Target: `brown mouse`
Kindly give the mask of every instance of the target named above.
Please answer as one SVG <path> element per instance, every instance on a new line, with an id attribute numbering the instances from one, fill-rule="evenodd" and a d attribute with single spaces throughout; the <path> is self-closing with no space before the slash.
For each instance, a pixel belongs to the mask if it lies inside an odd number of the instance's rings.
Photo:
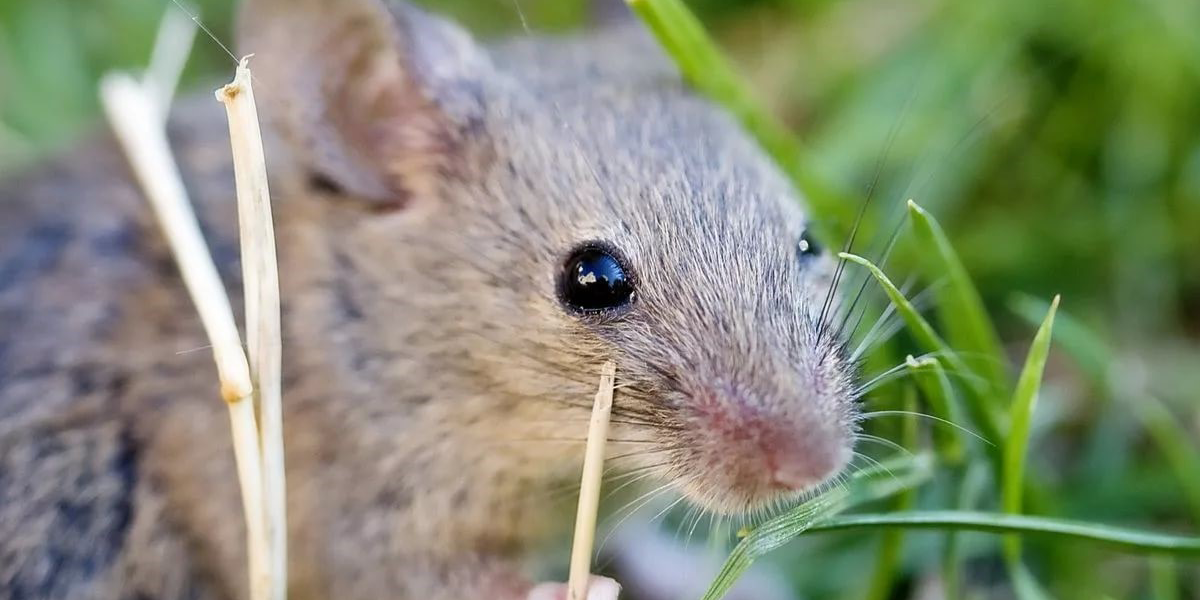
<path id="1" fill-rule="evenodd" d="M 453 24 L 407 5 L 370 0 L 247 0 L 238 49 L 251 54 L 260 109 L 280 134 L 269 146 L 284 309 L 284 416 L 288 474 L 291 598 L 522 599 L 534 585 L 525 562 L 547 537 L 570 526 L 569 511 L 555 511 L 553 490 L 576 480 L 600 363 L 615 361 L 619 383 L 609 449 L 615 470 L 642 473 L 710 512 L 748 514 L 798 497 L 836 476 L 849 460 L 857 426 L 853 370 L 827 306 L 834 262 L 812 237 L 797 193 L 730 115 L 688 88 L 647 33 L 630 24 L 579 37 L 518 39 L 484 46 Z M 163 242 L 114 144 L 102 138 L 0 189 L 0 596 L 11 598 L 246 598 L 243 527 L 225 410 L 221 405 L 206 342 Z M 209 93 L 176 107 L 169 131 L 203 225 L 231 290 L 238 289 L 232 176 L 224 117 Z"/>

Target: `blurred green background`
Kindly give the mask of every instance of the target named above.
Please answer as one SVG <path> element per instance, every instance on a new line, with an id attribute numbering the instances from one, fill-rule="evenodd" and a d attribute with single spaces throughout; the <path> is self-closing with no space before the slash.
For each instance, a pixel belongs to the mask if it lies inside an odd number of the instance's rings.
<path id="1" fill-rule="evenodd" d="M 850 197 L 862 198 L 878 173 L 868 238 L 885 240 L 904 200 L 912 197 L 937 215 L 964 259 L 1014 356 L 1021 357 L 1042 310 L 1028 300 L 1060 294 L 1076 352 L 1053 354 L 1035 423 L 1030 510 L 1047 514 L 1180 530 L 1200 531 L 1200 489 L 1187 489 L 1178 468 L 1195 457 L 1200 419 L 1200 3 L 1194 0 L 704 0 L 689 3 L 728 53 L 760 99 L 800 136 L 819 177 Z M 98 76 L 110 68 L 139 68 L 147 59 L 165 0 L 6 0 L 0 4 L 0 180 L 100 127 L 95 89 Z M 1074 545 L 1033 546 L 1036 572 L 1058 597 L 1171 598 L 1145 561 Z M 810 597 L 849 597 L 873 558 L 865 541 L 829 536 L 793 547 L 795 584 Z M 524 35 L 512 0 L 450 0 L 433 4 L 483 36 Z M 561 32 L 588 26 L 593 8 L 575 0 L 520 0 L 533 30 Z M 232 72 L 232 59 L 201 33 L 182 85 L 205 93 Z M 889 593 L 904 598 L 923 588 L 933 537 L 910 535 L 900 582 Z M 1137 408 L 1151 397 L 1186 434 L 1173 457 L 1145 428 Z M 193 4 L 217 38 L 231 40 L 232 2 L 205 0 Z M 920 253 L 903 238 L 886 269 L 901 281 Z M 1003 570 L 984 553 L 972 572 L 980 590 L 1003 579 Z M 1200 598 L 1200 572 L 1192 564 L 1183 568 L 1177 597 Z"/>

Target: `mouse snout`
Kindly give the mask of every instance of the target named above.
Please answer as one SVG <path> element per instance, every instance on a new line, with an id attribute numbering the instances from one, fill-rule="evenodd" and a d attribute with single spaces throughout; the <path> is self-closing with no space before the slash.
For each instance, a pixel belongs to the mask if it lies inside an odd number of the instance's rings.
<path id="1" fill-rule="evenodd" d="M 767 428 L 764 432 L 762 445 L 763 475 L 769 477 L 773 486 L 785 491 L 804 491 L 822 482 L 842 467 L 838 444 L 822 431 L 800 433 L 779 428 Z"/>
<path id="2" fill-rule="evenodd" d="M 792 496 L 812 489 L 837 474 L 848 463 L 850 434 L 839 430 L 834 419 L 823 418 L 814 411 L 798 409 L 799 403 L 774 402 L 729 386 L 715 386 L 696 395 L 692 422 L 697 442 L 693 449 L 700 468 L 709 475 L 708 480 L 716 486 L 716 495 L 728 499 L 721 504 L 742 505 L 744 510 L 783 497 Z"/>

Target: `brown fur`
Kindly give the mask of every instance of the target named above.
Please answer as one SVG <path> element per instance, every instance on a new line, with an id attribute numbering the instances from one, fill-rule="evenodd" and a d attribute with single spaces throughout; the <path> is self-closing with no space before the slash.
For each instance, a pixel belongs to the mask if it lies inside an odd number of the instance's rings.
<path id="1" fill-rule="evenodd" d="M 769 436 L 726 436 L 727 425 L 764 422 L 802 440 L 817 483 L 844 465 L 854 418 L 848 371 L 835 339 L 817 336 L 817 316 L 829 279 L 829 258 L 797 257 L 795 246 L 806 224 L 791 188 L 729 117 L 687 91 L 648 37 L 630 27 L 576 40 L 517 40 L 485 50 L 452 25 L 404 6 L 391 11 L 369 0 L 252 1 L 243 28 L 263 111 L 277 118 L 287 143 L 269 145 L 284 298 L 285 406 L 292 598 L 522 598 L 529 586 L 521 561 L 554 524 L 550 490 L 575 478 L 599 363 L 614 358 L 621 381 L 611 451 L 621 468 L 645 467 L 712 511 L 754 510 L 784 493 L 738 482 Z M 202 332 L 158 233 L 113 144 L 106 138 L 0 190 L 0 463 L 0 596 L 15 598 L 245 598 L 243 529 L 226 418 Z M 207 98 L 178 108 L 171 132 L 180 163 L 230 290 L 238 289 L 228 142 L 219 106 Z M 605 240 L 621 250 L 635 273 L 639 291 L 633 308 L 619 315 L 581 317 L 561 307 L 556 275 L 570 249 L 587 240 Z"/>

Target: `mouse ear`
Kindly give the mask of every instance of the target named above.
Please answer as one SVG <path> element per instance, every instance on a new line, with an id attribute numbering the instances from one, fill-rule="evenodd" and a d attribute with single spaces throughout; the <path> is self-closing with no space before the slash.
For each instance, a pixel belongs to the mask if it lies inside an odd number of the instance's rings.
<path id="1" fill-rule="evenodd" d="M 346 192 L 387 205 L 402 205 L 408 197 L 427 192 L 441 169 L 446 166 L 482 111 L 478 90 L 480 81 L 491 69 L 486 53 L 459 27 L 406 4 L 391 4 L 378 0 L 246 0 L 238 26 L 239 49 L 250 54 L 257 96 L 293 147 L 294 152 L 314 176 Z"/>

